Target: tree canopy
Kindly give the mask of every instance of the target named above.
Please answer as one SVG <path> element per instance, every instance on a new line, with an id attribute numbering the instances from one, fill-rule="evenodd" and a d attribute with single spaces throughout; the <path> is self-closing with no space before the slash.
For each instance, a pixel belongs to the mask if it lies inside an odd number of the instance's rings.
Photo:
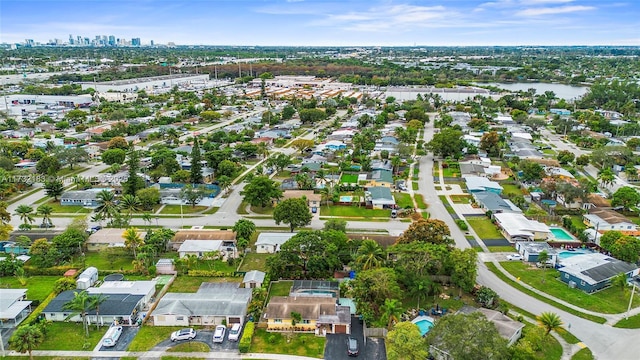
<path id="1" fill-rule="evenodd" d="M 444 221 L 437 219 L 425 219 L 424 218 L 412 223 L 409 227 L 397 241 L 397 243 L 410 243 L 415 241 L 432 243 L 435 244 L 443 244 L 452 245 L 454 240 L 450 238 L 450 230 Z"/>
<path id="2" fill-rule="evenodd" d="M 290 198 L 279 203 L 275 208 L 273 212 L 273 216 L 275 221 L 278 225 L 282 222 L 290 225 L 290 231 L 293 232 L 295 228 L 310 224 L 312 219 L 312 215 L 305 199 L 299 198 Z"/>

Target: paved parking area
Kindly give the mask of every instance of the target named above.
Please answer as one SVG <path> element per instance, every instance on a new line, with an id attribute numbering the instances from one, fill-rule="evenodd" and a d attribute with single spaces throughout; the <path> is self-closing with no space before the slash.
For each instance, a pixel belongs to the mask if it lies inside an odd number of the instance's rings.
<path id="1" fill-rule="evenodd" d="M 116 345 L 112 347 L 108 347 L 100 346 L 99 351 L 126 351 L 132 341 L 139 331 L 139 327 L 127 326 L 123 326 L 123 330 L 120 337 L 116 343 Z M 108 328 L 104 330 L 106 335 Z M 105 328 L 101 328 L 102 331 Z"/>
<path id="2" fill-rule="evenodd" d="M 365 345 L 363 333 L 363 325 L 357 317 L 352 317 L 351 331 L 351 335 L 343 334 L 328 334 L 325 348 L 324 359 L 329 360 L 343 360 L 354 359 L 354 357 L 349 357 L 347 354 L 347 340 L 349 336 L 355 337 L 358 341 L 360 349 L 360 353 L 357 358 L 369 360 L 386 360 L 386 353 L 384 341 L 383 339 L 373 338 L 367 338 L 366 345 Z"/>
<path id="3" fill-rule="evenodd" d="M 195 339 L 191 340 L 186 340 L 173 342 L 168 338 L 164 340 L 151 349 L 151 351 L 165 351 L 168 349 L 181 343 L 184 343 L 190 341 L 194 341 L 203 343 L 207 344 L 212 351 L 237 352 L 238 350 L 238 342 L 228 341 L 228 328 L 225 334 L 225 340 L 221 343 L 213 343 L 213 330 L 196 330 L 197 334 Z"/>

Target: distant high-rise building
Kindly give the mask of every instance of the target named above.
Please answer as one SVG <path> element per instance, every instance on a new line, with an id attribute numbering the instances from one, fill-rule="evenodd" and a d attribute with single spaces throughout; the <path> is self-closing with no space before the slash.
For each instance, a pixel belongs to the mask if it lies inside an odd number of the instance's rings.
<path id="1" fill-rule="evenodd" d="M 110 35 L 108 39 L 108 45 L 113 46 L 117 45 L 116 44 L 116 39 L 114 35 Z"/>
<path id="2" fill-rule="evenodd" d="M 91 42 L 90 38 L 86 37 L 84 39 L 84 44 L 85 46 L 89 46 L 91 43 Z"/>
<path id="3" fill-rule="evenodd" d="M 139 46 L 141 45 L 141 41 L 140 38 L 132 38 L 131 41 L 131 46 Z"/>
<path id="4" fill-rule="evenodd" d="M 74 45 L 75 42 L 72 34 L 69 34 L 69 43 L 70 45 Z"/>
<path id="5" fill-rule="evenodd" d="M 150 43 L 151 46 L 154 46 L 154 40 L 151 40 Z"/>
<path id="6" fill-rule="evenodd" d="M 83 46 L 81 45 L 83 45 L 83 41 L 82 36 L 78 35 L 76 39 L 76 41 L 77 45 Z"/>

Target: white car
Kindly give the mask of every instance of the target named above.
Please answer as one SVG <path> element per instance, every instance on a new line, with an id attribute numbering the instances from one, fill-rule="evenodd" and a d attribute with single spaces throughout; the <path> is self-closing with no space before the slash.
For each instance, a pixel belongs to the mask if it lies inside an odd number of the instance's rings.
<path id="1" fill-rule="evenodd" d="M 196 336 L 196 331 L 192 328 L 186 328 L 173 332 L 171 335 L 171 341 L 184 340 L 191 340 L 195 338 Z"/>
<path id="2" fill-rule="evenodd" d="M 241 325 L 237 323 L 235 324 L 233 324 L 233 325 L 229 331 L 228 340 L 231 341 L 238 341 L 240 336 L 241 330 Z"/>
<path id="3" fill-rule="evenodd" d="M 218 325 L 215 329 L 212 341 L 215 343 L 222 343 L 224 340 L 224 338 L 226 330 L 226 326 L 222 325 Z"/>
<path id="4" fill-rule="evenodd" d="M 510 254 L 506 256 L 507 260 L 523 260 L 523 259 L 522 255 L 518 254 Z"/>

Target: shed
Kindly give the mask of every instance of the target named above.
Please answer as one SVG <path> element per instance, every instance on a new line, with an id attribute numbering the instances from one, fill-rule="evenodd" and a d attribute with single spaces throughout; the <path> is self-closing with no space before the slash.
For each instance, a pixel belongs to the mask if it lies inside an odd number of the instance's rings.
<path id="1" fill-rule="evenodd" d="M 98 277 L 98 269 L 94 267 L 90 267 L 81 273 L 76 281 L 77 288 L 82 290 L 87 289 L 91 286 L 97 281 Z"/>
<path id="2" fill-rule="evenodd" d="M 156 273 L 159 274 L 174 274 L 176 273 L 175 269 L 174 260 L 172 259 L 159 259 L 156 264 Z"/>
<path id="3" fill-rule="evenodd" d="M 247 272 L 244 277 L 242 282 L 245 288 L 257 288 L 261 287 L 264 281 L 265 277 L 266 274 L 264 272 L 256 270 L 252 270 L 248 272 Z"/>

